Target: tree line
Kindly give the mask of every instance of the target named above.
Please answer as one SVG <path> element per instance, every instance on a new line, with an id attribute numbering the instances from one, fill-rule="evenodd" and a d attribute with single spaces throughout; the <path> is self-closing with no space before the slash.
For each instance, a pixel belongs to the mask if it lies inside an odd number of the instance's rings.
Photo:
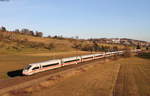
<path id="1" fill-rule="evenodd" d="M 25 28 L 24 28 L 20 30 L 18 29 L 16 29 L 12 31 L 9 31 L 10 32 L 16 33 L 17 34 L 21 34 L 34 36 L 39 37 L 43 37 L 43 33 L 41 32 L 35 31 L 35 32 L 32 30 Z M 6 27 L 2 26 L 1 28 L 0 26 L 0 31 L 3 32 L 8 32 L 8 29 L 7 31 Z"/>
<path id="2" fill-rule="evenodd" d="M 91 52 L 95 51 L 96 52 L 101 51 L 105 52 L 112 51 L 117 51 L 122 49 L 118 48 L 118 46 L 112 46 L 102 45 L 98 45 L 100 44 L 95 41 L 91 41 L 90 43 L 86 43 L 80 42 L 76 43 L 78 42 L 74 42 L 73 46 L 72 47 L 79 50 L 86 51 L 91 51 Z"/>

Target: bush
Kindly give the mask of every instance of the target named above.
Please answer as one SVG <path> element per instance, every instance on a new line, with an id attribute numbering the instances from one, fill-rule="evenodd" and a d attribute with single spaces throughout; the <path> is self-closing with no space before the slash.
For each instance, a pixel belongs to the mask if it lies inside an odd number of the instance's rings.
<path id="1" fill-rule="evenodd" d="M 124 50 L 123 57 L 131 57 L 131 52 L 128 48 L 127 50 Z"/>
<path id="2" fill-rule="evenodd" d="M 45 44 L 44 47 L 45 48 L 49 50 L 53 49 L 55 47 L 53 43 L 48 43 L 50 44 Z"/>
<path id="3" fill-rule="evenodd" d="M 146 52 L 148 53 L 142 53 L 138 54 L 138 57 L 149 59 L 150 59 L 150 52 Z"/>
<path id="4" fill-rule="evenodd" d="M 30 42 L 28 43 L 29 47 L 34 48 L 40 48 L 44 47 L 44 44 L 43 43 L 35 42 Z"/>

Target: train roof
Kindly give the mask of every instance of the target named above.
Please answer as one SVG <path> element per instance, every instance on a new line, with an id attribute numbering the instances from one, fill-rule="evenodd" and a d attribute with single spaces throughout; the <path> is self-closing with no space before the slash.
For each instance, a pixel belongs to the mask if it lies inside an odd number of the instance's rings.
<path id="1" fill-rule="evenodd" d="M 110 54 L 112 52 L 107 52 L 104 54 Z"/>
<path id="2" fill-rule="evenodd" d="M 80 56 L 73 56 L 75 57 L 70 57 L 63 58 L 61 59 L 71 58 L 75 58 Z"/>
<path id="3" fill-rule="evenodd" d="M 91 57 L 95 55 L 96 54 L 92 54 L 90 55 L 83 55 L 81 56 L 82 58 Z"/>
<path id="4" fill-rule="evenodd" d="M 55 63 L 60 61 L 60 59 L 54 59 L 54 60 L 42 61 L 44 62 L 32 63 L 28 65 L 33 65 L 42 64 L 46 64 Z"/>
<path id="5" fill-rule="evenodd" d="M 103 55 L 105 53 L 98 53 L 96 54 L 92 54 L 95 55 Z"/>

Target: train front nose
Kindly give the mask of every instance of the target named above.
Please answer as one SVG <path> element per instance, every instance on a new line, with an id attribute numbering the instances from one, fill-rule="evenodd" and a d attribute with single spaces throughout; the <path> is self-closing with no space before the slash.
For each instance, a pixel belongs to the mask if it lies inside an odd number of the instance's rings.
<path id="1" fill-rule="evenodd" d="M 22 73 L 24 75 L 28 75 L 28 70 L 23 70 Z"/>

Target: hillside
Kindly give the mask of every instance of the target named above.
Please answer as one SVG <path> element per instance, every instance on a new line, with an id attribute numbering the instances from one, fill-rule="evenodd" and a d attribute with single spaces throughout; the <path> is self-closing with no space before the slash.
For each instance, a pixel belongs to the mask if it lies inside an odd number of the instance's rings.
<path id="1" fill-rule="evenodd" d="M 22 33 L 24 32 L 19 32 L 3 30 L 0 30 L 0 52 L 1 54 L 12 53 L 33 53 L 38 52 L 36 53 L 43 52 L 59 52 L 78 51 L 91 51 L 89 52 L 96 51 L 104 51 L 113 50 L 117 50 L 125 48 L 125 46 L 124 45 L 112 44 L 104 44 L 96 42 L 97 41 L 87 40 L 79 39 L 67 38 L 56 36 L 52 37 L 48 36 L 49 37 L 43 37 L 39 35 L 33 35 L 34 33 L 33 34 L 27 33 L 29 31 Z"/>
<path id="2" fill-rule="evenodd" d="M 71 47 L 72 45 L 71 40 L 64 40 L 66 39 L 62 40 L 49 38 L 41 37 L 36 37 L 28 35 L 21 34 L 17 34 L 12 32 L 0 32 L 0 48 L 2 53 L 2 50 L 5 54 L 6 50 L 8 52 L 31 52 L 29 51 L 36 52 L 37 50 L 40 51 L 70 51 L 75 50 Z"/>

